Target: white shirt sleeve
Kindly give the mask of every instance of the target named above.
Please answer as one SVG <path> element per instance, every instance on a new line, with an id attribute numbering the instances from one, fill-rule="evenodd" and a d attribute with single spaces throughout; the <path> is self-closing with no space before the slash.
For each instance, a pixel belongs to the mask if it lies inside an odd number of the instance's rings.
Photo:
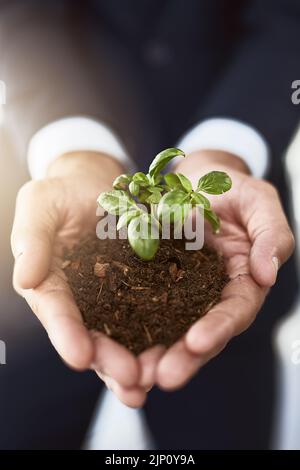
<path id="1" fill-rule="evenodd" d="M 28 149 L 28 163 L 30 174 L 33 179 L 40 179 L 44 177 L 51 162 L 64 153 L 83 150 L 88 151 L 97 151 L 109 154 L 125 166 L 128 172 L 136 171 L 135 163 L 130 159 L 124 146 L 112 130 L 103 124 L 91 118 L 85 117 L 68 117 L 53 122 L 39 130 L 31 139 Z M 267 171 L 269 159 L 268 145 L 262 136 L 250 126 L 235 120 L 223 118 L 213 118 L 202 122 L 191 129 L 181 138 L 177 144 L 186 154 L 199 150 L 212 149 L 226 151 L 234 154 L 243 159 L 254 176 L 263 177 Z M 172 165 L 176 164 L 176 159 L 174 159 Z"/>
<path id="2" fill-rule="evenodd" d="M 30 174 L 33 179 L 41 179 L 45 177 L 48 166 L 58 157 L 65 153 L 75 151 L 96 151 L 106 153 L 122 163 L 126 170 L 130 172 L 135 171 L 135 165 L 128 155 L 126 149 L 116 135 L 107 127 L 103 124 L 91 118 L 85 117 L 68 117 L 52 122 L 41 129 L 31 138 L 28 149 L 28 165 Z"/>
<path id="3" fill-rule="evenodd" d="M 248 125 L 239 121 L 225 118 L 211 118 L 200 123 L 187 132 L 177 143 L 177 147 L 182 149 L 187 154 L 195 151 L 204 150 L 220 150 L 228 152 L 238 156 L 247 164 L 252 174 L 256 177 L 260 178 L 264 176 L 267 170 L 269 161 L 269 152 L 268 145 L 262 136 L 255 129 Z M 172 166 L 176 163 L 176 159 L 173 159 Z"/>

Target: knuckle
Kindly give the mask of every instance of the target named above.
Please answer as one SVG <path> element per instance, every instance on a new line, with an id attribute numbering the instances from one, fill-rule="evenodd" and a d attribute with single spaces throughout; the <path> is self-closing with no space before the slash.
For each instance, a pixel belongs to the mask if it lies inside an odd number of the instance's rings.
<path id="1" fill-rule="evenodd" d="M 280 199 L 278 191 L 274 185 L 268 181 L 264 180 L 259 180 L 252 178 L 251 178 L 249 182 L 249 188 L 253 197 L 256 197 L 258 193 L 261 195 L 263 195 L 269 199 L 269 200 Z"/>
<path id="2" fill-rule="evenodd" d="M 22 185 L 18 192 L 18 195 L 23 195 L 28 193 L 31 189 L 32 185 L 32 181 L 29 181 Z"/>
<path id="3" fill-rule="evenodd" d="M 25 200 L 35 195 L 42 190 L 43 190 L 44 186 L 44 182 L 42 181 L 31 181 L 27 182 L 19 189 L 17 197 L 17 200 Z"/>
<path id="4" fill-rule="evenodd" d="M 271 183 L 267 181 L 262 181 L 261 184 L 264 190 L 268 192 L 271 196 L 275 197 L 279 197 L 279 194 L 277 188 Z"/>
<path id="5" fill-rule="evenodd" d="M 20 249 L 18 248 L 19 234 L 14 222 L 14 224 L 11 231 L 10 238 L 10 242 L 11 250 L 15 260 L 16 260 L 20 253 Z"/>
<path id="6" fill-rule="evenodd" d="M 295 238 L 292 232 L 290 232 L 290 247 L 291 253 L 295 250 L 296 244 Z"/>
<path id="7" fill-rule="evenodd" d="M 22 290 L 19 285 L 17 281 L 16 280 L 15 275 L 13 275 L 12 282 L 13 287 L 16 293 L 22 297 L 24 297 Z"/>
<path id="8" fill-rule="evenodd" d="M 286 249 L 287 249 L 288 255 L 289 256 L 292 254 L 295 248 L 295 239 L 293 234 L 290 228 L 288 226 L 285 231 L 284 237 Z"/>

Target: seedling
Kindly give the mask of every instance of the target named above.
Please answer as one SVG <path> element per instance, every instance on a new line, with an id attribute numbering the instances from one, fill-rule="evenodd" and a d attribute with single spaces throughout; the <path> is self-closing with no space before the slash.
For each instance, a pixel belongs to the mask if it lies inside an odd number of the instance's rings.
<path id="1" fill-rule="evenodd" d="M 133 175 L 123 174 L 117 177 L 114 182 L 112 191 L 101 193 L 97 202 L 109 213 L 119 216 L 117 227 L 118 231 L 127 226 L 129 243 L 136 254 L 144 260 L 150 260 L 154 258 L 159 246 L 159 241 L 161 230 L 161 222 L 167 218 L 173 224 L 183 223 L 191 210 L 195 207 L 201 205 L 203 209 L 203 216 L 210 224 L 215 234 L 220 230 L 220 221 L 217 215 L 211 208 L 210 202 L 203 193 L 219 195 L 229 190 L 232 184 L 231 178 L 225 172 L 213 171 L 200 177 L 195 191 L 189 179 L 181 173 L 168 173 L 163 175 L 161 172 L 172 159 L 178 156 L 185 157 L 184 151 L 176 148 L 168 148 L 157 155 L 151 164 L 147 174 L 138 172 Z"/>

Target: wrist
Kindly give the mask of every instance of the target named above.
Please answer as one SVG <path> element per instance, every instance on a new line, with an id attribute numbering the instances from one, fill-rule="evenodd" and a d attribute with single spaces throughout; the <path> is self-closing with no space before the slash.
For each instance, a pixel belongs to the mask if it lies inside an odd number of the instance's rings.
<path id="1" fill-rule="evenodd" d="M 244 161 L 239 157 L 233 154 L 227 152 L 216 150 L 203 150 L 199 151 L 190 153 L 186 159 L 184 159 L 176 166 L 175 171 L 185 173 L 192 174 L 195 172 L 195 168 L 200 167 L 203 172 L 206 172 L 214 170 L 229 172 L 232 171 L 243 173 L 249 176 L 250 172 L 248 167 Z"/>
<path id="2" fill-rule="evenodd" d="M 76 176 L 86 177 L 91 175 L 99 180 L 104 180 L 108 183 L 112 183 L 117 176 L 125 171 L 122 165 L 112 157 L 105 153 L 90 151 L 78 151 L 63 154 L 52 162 L 49 166 L 46 173 L 47 178 L 57 177 Z"/>

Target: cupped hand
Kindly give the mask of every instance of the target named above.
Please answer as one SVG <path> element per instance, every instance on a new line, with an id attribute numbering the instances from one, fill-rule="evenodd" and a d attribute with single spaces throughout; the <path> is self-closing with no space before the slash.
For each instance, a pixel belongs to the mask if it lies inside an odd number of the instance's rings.
<path id="1" fill-rule="evenodd" d="M 45 328 L 54 347 L 66 363 L 76 369 L 94 369 L 98 374 L 123 402 L 130 406 L 141 406 L 145 399 L 147 389 L 153 384 L 154 366 L 163 351 L 158 347 L 144 353 L 140 358 L 135 358 L 128 350 L 102 334 L 93 334 L 86 329 L 72 295 L 61 267 L 64 247 L 71 246 L 87 233 L 96 229 L 96 199 L 100 192 L 110 190 L 114 178 L 122 172 L 122 168 L 110 157 L 90 152 L 85 153 L 81 152 L 62 156 L 52 164 L 45 179 L 26 183 L 18 193 L 11 241 L 15 262 L 13 281 L 15 289 L 22 295 Z"/>
<path id="2" fill-rule="evenodd" d="M 202 318 L 193 325 L 184 337 L 169 349 L 159 361 L 155 374 L 155 380 L 161 388 L 169 390 L 181 387 L 207 362 L 222 351 L 230 340 L 248 328 L 255 319 L 271 286 L 276 282 L 278 268 L 289 258 L 294 248 L 294 239 L 283 211 L 277 191 L 270 183 L 256 179 L 249 175 L 248 170 L 239 158 L 222 152 L 209 151 L 190 155 L 176 170 L 188 176 L 195 185 L 202 175 L 212 170 L 222 170 L 227 172 L 233 180 L 232 188 L 228 193 L 210 198 L 213 208 L 221 218 L 221 232 L 217 235 L 212 235 L 208 226 L 205 233 L 205 241 L 216 248 L 224 257 L 227 271 L 231 280 L 223 291 L 220 303 L 214 307 Z"/>
<path id="3" fill-rule="evenodd" d="M 145 351 L 136 359 L 129 351 L 104 335 L 87 331 L 61 268 L 63 247 L 72 245 L 96 226 L 96 198 L 100 192 L 110 189 L 113 180 L 123 169 L 110 157 L 89 152 L 63 156 L 52 165 L 45 180 L 27 183 L 18 194 L 15 219 L 12 234 L 12 247 L 15 258 L 14 287 L 27 301 L 45 328 L 53 345 L 66 363 L 77 369 L 92 368 L 121 401 L 129 406 L 138 407 L 144 403 L 148 390 L 156 383 L 162 388 L 169 390 L 181 387 L 208 361 L 220 352 L 232 338 L 246 329 L 254 320 L 269 289 L 276 282 L 277 269 L 292 253 L 294 245 L 293 237 L 283 212 L 276 190 L 268 183 L 252 178 L 245 167 L 237 157 L 217 152 L 206 152 L 190 156 L 178 169 L 196 183 L 197 179 L 208 171 L 221 169 L 228 172 L 233 180 L 233 188 L 223 196 L 211 197 L 213 208 L 221 216 L 221 233 L 213 237 L 208 228 L 205 239 L 223 254 L 231 281 L 223 291 L 222 301 L 205 316 L 192 326 L 185 337 L 166 351 L 161 345 Z"/>

